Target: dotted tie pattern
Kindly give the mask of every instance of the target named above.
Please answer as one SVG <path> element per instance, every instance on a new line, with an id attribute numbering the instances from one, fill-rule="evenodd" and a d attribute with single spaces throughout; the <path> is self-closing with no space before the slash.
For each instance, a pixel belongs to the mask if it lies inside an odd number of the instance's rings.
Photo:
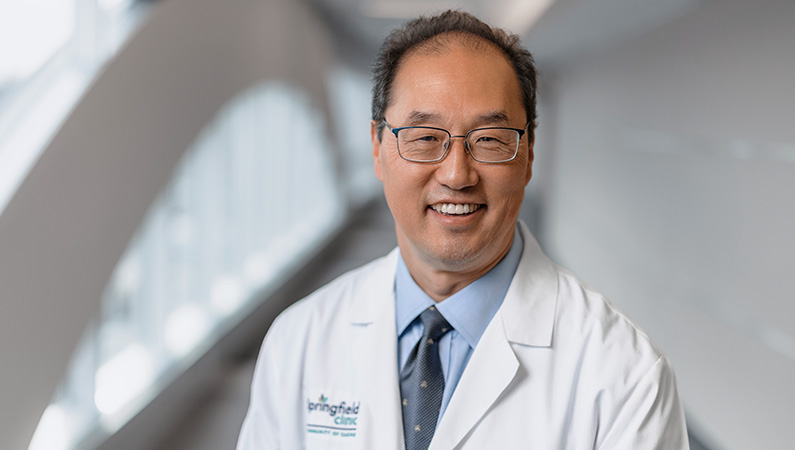
<path id="1" fill-rule="evenodd" d="M 445 384 L 439 354 L 438 340 L 452 328 L 435 307 L 431 306 L 419 315 L 424 327 L 423 336 L 411 352 L 405 366 L 400 374 L 400 385 L 403 421 L 406 450 L 427 450 L 433 436 L 440 411 L 443 393 Z"/>

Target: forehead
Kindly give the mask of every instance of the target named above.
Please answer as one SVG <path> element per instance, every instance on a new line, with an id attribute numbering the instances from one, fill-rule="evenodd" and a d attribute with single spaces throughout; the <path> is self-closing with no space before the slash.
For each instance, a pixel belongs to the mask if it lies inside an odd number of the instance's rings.
<path id="1" fill-rule="evenodd" d="M 477 45 L 452 41 L 442 45 L 422 46 L 408 53 L 401 62 L 392 85 L 390 106 L 386 110 L 388 119 L 404 125 L 407 120 L 418 117 L 430 118 L 437 124 L 465 123 L 471 125 L 486 117 L 505 117 L 513 126 L 523 126 L 526 121 L 518 78 L 512 65 L 504 53 L 492 44 L 482 41 Z"/>

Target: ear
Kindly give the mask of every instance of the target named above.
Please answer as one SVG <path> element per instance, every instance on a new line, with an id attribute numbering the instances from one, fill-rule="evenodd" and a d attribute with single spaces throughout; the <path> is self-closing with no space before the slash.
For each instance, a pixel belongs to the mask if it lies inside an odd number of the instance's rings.
<path id="1" fill-rule="evenodd" d="M 534 148 L 535 134 L 533 129 L 531 139 L 528 145 L 528 157 L 525 178 L 525 187 L 528 184 L 532 176 L 532 166 L 534 158 Z"/>
<path id="2" fill-rule="evenodd" d="M 380 157 L 381 145 L 381 141 L 378 136 L 377 123 L 376 121 L 371 121 L 371 133 L 372 153 L 375 173 L 378 179 L 383 182 L 383 178 Z"/>

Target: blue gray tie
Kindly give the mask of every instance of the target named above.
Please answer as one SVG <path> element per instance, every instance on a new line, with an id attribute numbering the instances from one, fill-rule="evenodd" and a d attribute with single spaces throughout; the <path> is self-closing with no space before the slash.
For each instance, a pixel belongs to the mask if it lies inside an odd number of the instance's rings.
<path id="1" fill-rule="evenodd" d="M 434 433 L 440 411 L 445 382 L 439 355 L 438 340 L 452 328 L 435 307 L 432 306 L 419 315 L 424 327 L 423 336 L 412 350 L 400 376 L 403 421 L 406 450 L 426 450 L 429 446 Z"/>

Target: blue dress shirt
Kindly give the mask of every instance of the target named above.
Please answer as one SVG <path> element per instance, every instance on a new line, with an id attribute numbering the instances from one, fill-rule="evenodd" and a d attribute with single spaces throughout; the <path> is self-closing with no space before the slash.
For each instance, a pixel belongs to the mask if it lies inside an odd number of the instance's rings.
<path id="1" fill-rule="evenodd" d="M 418 286 L 410 274 L 401 255 L 398 259 L 395 281 L 396 315 L 396 324 L 398 339 L 398 367 L 401 368 L 405 365 L 411 351 L 422 336 L 423 326 L 417 316 L 430 306 L 434 304 L 454 329 L 443 336 L 439 342 L 439 350 L 445 382 L 439 421 L 444 413 L 452 395 L 469 360 L 483 333 L 501 305 L 518 266 L 523 248 L 521 235 L 517 226 L 511 247 L 505 257 L 487 273 L 451 296 L 437 303 Z"/>

